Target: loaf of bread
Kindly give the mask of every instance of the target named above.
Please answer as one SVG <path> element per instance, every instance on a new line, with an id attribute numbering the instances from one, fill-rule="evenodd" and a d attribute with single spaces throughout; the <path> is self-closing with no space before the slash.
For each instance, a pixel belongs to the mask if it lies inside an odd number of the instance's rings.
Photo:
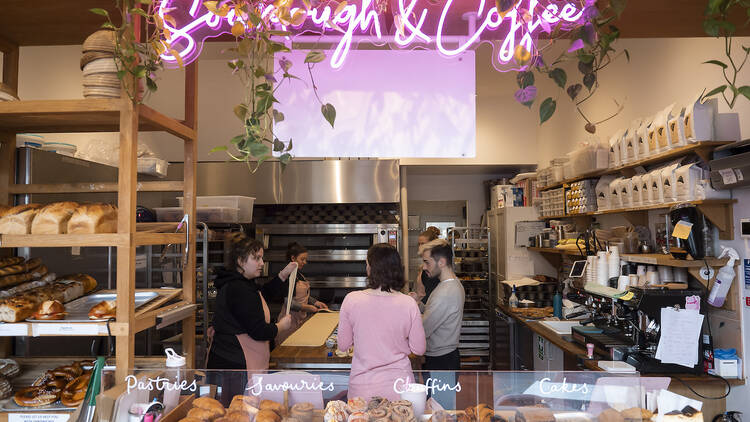
<path id="1" fill-rule="evenodd" d="M 13 207 L 11 207 L 7 205 L 0 205 L 0 218 L 1 218 Z"/>
<path id="2" fill-rule="evenodd" d="M 22 321 L 31 316 L 34 312 L 38 304 L 35 303 L 27 299 L 19 298 L 10 298 L 0 302 L 0 321 L 8 322 L 12 323 Z"/>
<path id="3" fill-rule="evenodd" d="M 31 228 L 31 234 L 62 234 L 67 233 L 67 229 L 68 223 L 72 215 L 79 205 L 77 202 L 56 202 L 48 205 L 40 209 L 34 219 Z"/>
<path id="4" fill-rule="evenodd" d="M 14 207 L 7 211 L 4 216 L 0 219 L 0 234 L 12 234 L 17 235 L 30 234 L 33 220 L 38 211 L 42 206 L 38 204 L 25 204 Z"/>
<path id="5" fill-rule="evenodd" d="M 115 233 L 117 230 L 117 210 L 115 206 L 108 204 L 86 204 L 78 207 L 69 220 L 67 230 L 69 234 Z"/>
<path id="6" fill-rule="evenodd" d="M 555 422 L 554 414 L 548 408 L 536 407 L 519 407 L 516 412 L 515 418 L 515 422 Z"/>
<path id="7" fill-rule="evenodd" d="M 16 265 L 21 263 L 24 262 L 24 258 L 20 257 L 7 257 L 3 258 L 0 258 L 0 268 L 4 268 L 4 267 Z"/>
<path id="8" fill-rule="evenodd" d="M 625 420 L 621 413 L 614 409 L 608 408 L 601 412 L 597 417 L 599 422 L 625 422 Z"/>
<path id="9" fill-rule="evenodd" d="M 97 285 L 97 281 L 91 276 L 87 274 L 73 274 L 60 277 L 55 281 L 64 283 L 75 282 L 79 282 L 83 284 L 84 295 L 96 289 Z"/>
<path id="10" fill-rule="evenodd" d="M 650 420 L 654 416 L 652 412 L 646 409 L 637 407 L 633 407 L 620 412 L 623 417 L 626 421 L 645 421 Z"/>
<path id="11" fill-rule="evenodd" d="M 33 279 L 33 276 L 29 273 L 21 273 L 0 277 L 0 288 L 7 288 L 15 286 L 29 281 Z"/>

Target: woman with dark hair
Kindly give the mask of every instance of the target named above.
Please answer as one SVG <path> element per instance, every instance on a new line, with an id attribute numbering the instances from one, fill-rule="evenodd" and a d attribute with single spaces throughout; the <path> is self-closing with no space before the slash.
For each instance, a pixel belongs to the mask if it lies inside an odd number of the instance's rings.
<path id="1" fill-rule="evenodd" d="M 396 248 L 388 244 L 383 243 L 373 245 L 368 251 L 367 261 L 368 289 L 347 294 L 341 306 L 338 330 L 338 350 L 345 351 L 354 345 L 354 352 L 350 374 L 348 394 L 348 398 L 361 397 L 367 399 L 378 395 L 395 401 L 401 398 L 394 390 L 394 383 L 400 379 L 406 383 L 414 381 L 409 354 L 424 355 L 426 345 L 420 312 L 415 301 L 399 291 L 404 287 L 405 281 L 401 259 Z"/>
<path id="2" fill-rule="evenodd" d="M 291 312 L 292 322 L 290 330 L 280 331 L 275 340 L 276 344 L 280 344 L 290 335 L 299 328 L 308 316 L 309 313 L 314 313 L 323 309 L 328 309 L 327 305 L 319 301 L 310 295 L 310 284 L 301 272 L 304 266 L 307 264 L 308 252 L 304 246 L 297 242 L 292 242 L 288 244 L 286 256 L 288 262 L 297 264 L 298 271 L 291 304 Z M 288 313 L 286 309 L 286 298 L 284 299 L 279 318 Z"/>
<path id="3" fill-rule="evenodd" d="M 426 304 L 431 294 L 440 282 L 439 278 L 435 277 L 430 277 L 428 273 L 423 270 L 418 275 L 415 281 L 413 291 L 408 294 L 423 305 Z M 439 238 L 440 233 L 440 229 L 434 226 L 428 226 L 426 230 L 420 233 L 418 237 L 418 248 L 421 248 L 425 244 Z"/>
<path id="4" fill-rule="evenodd" d="M 218 279 L 214 282 L 218 290 L 212 327 L 214 332 L 210 343 L 207 365 L 207 369 L 246 369 L 248 373 L 262 372 L 268 369 L 270 356 L 270 343 L 280 330 L 288 330 L 291 324 L 291 316 L 285 316 L 276 323 L 272 323 L 266 299 L 277 298 L 286 290 L 286 281 L 296 265 L 291 263 L 267 284 L 261 284 L 254 279 L 260 276 L 264 265 L 262 243 L 240 232 L 231 234 L 227 241 L 227 257 L 224 270 L 217 270 Z M 232 384 L 239 384 L 240 391 L 245 389 L 245 377 L 233 376 Z"/>

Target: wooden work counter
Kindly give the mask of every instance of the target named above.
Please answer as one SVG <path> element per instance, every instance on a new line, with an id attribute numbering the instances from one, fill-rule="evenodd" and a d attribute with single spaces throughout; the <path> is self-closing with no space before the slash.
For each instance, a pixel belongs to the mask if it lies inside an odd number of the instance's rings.
<path id="1" fill-rule="evenodd" d="M 686 373 L 684 374 L 640 374 L 641 377 L 667 377 L 672 379 L 668 389 L 673 392 L 689 398 L 701 401 L 703 405 L 704 421 L 711 421 L 715 415 L 726 411 L 726 399 L 704 399 L 694 393 L 690 388 L 707 397 L 721 397 L 726 391 L 726 384 L 720 379 L 706 374 L 698 375 Z M 547 340 L 564 351 L 565 357 L 565 370 L 584 370 L 603 371 L 598 366 L 598 360 L 610 360 L 607 356 L 595 355 L 593 359 L 588 359 L 586 349 L 582 345 L 566 339 L 545 326 L 537 320 L 528 319 L 511 311 L 508 306 L 499 306 L 503 313 L 515 319 L 516 321 Z M 744 380 L 733 379 L 728 381 L 732 386 L 745 384 Z"/>
<path id="2" fill-rule="evenodd" d="M 271 368 L 282 369 L 310 369 L 349 370 L 351 366 L 352 357 L 338 357 L 335 353 L 335 349 L 328 349 L 325 345 L 317 347 L 289 346 L 278 346 L 271 352 L 270 359 Z M 423 357 L 411 355 L 412 368 L 416 370 L 420 370 Z M 333 352 L 332 356 L 328 356 L 329 351 Z"/>

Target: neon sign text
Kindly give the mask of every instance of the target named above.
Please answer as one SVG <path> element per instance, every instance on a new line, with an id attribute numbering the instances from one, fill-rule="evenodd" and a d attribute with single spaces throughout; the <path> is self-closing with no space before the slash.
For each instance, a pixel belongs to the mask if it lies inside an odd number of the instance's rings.
<path id="1" fill-rule="evenodd" d="M 447 38 L 457 38 L 446 34 L 447 21 L 454 7 L 454 0 L 446 0 L 435 26 L 435 16 L 431 16 L 429 7 L 418 7 L 420 0 L 396 0 L 398 6 L 394 12 L 395 28 L 392 38 L 399 47 L 407 47 L 413 44 L 434 44 L 438 51 L 448 57 L 459 55 L 487 37 L 502 40 L 496 59 L 501 63 L 508 64 L 513 60 L 514 52 L 519 45 L 529 52 L 535 51 L 535 40 L 540 32 L 551 32 L 553 26 L 559 25 L 564 30 L 569 30 L 581 24 L 585 8 L 592 7 L 573 0 L 541 0 L 520 0 L 509 10 L 502 14 L 498 12 L 494 2 L 480 1 L 476 10 L 476 19 L 481 19 L 481 23 L 473 32 L 461 36 L 457 47 L 450 47 Z M 274 27 L 296 33 L 313 31 L 323 35 L 336 35 L 340 37 L 331 57 L 330 64 L 333 68 L 341 68 L 356 36 L 364 36 L 373 42 L 382 44 L 387 41 L 383 34 L 383 22 L 373 6 L 373 0 L 362 0 L 356 4 L 347 4 L 339 14 L 335 16 L 330 4 L 308 10 L 296 8 L 289 10 L 292 15 L 303 13 L 305 18 L 297 25 L 286 26 L 273 14 L 274 6 L 269 4 L 262 12 L 262 17 L 267 17 Z M 187 0 L 163 0 L 159 7 L 159 14 L 163 17 L 168 11 L 178 24 L 173 26 L 165 21 L 166 27 L 172 34 L 172 44 L 185 64 L 195 60 L 205 39 L 229 33 L 232 26 L 237 20 L 233 9 L 223 18 L 206 9 L 201 0 L 193 0 L 187 8 Z M 177 62 L 169 51 L 161 55 L 169 65 Z M 425 29 L 430 22 L 434 28 L 432 35 Z"/>

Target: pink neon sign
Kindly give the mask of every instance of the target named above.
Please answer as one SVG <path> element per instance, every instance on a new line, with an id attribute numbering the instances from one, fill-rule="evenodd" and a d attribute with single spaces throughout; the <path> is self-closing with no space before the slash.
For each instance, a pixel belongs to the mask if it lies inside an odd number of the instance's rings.
<path id="1" fill-rule="evenodd" d="M 268 4 L 261 15 L 269 18 L 272 25 L 295 34 L 310 33 L 336 37 L 336 46 L 330 58 L 332 68 L 341 68 L 355 39 L 363 37 L 378 45 L 392 40 L 398 48 L 433 45 L 442 54 L 449 57 L 456 56 L 483 41 L 493 40 L 495 61 L 502 65 L 513 64 L 514 53 L 520 44 L 527 52 L 535 52 L 536 38 L 543 32 L 549 33 L 555 26 L 567 31 L 581 25 L 586 8 L 593 7 L 593 0 L 519 0 L 504 14 L 498 13 L 495 1 L 479 1 L 446 0 L 440 5 L 429 4 L 426 0 L 390 0 L 395 24 L 388 28 L 383 15 L 378 13 L 373 0 L 361 0 L 346 5 L 340 13 L 334 17 L 333 6 L 327 5 L 307 10 L 295 7 L 290 11 L 293 16 L 297 11 L 307 14 L 301 25 L 285 26 L 273 15 L 274 5 Z M 232 9 L 224 18 L 214 14 L 205 8 L 201 0 L 162 0 L 159 9 L 160 16 L 169 13 L 178 24 L 174 26 L 164 22 L 172 36 L 172 43 L 184 62 L 188 63 L 196 59 L 205 40 L 228 33 L 237 19 Z M 162 56 L 168 64 L 176 64 L 175 58 L 168 52 Z M 467 12 L 473 21 L 467 24 L 459 19 L 467 20 Z M 328 25 L 332 21 L 343 33 Z M 455 28 L 462 25 L 461 31 Z"/>

